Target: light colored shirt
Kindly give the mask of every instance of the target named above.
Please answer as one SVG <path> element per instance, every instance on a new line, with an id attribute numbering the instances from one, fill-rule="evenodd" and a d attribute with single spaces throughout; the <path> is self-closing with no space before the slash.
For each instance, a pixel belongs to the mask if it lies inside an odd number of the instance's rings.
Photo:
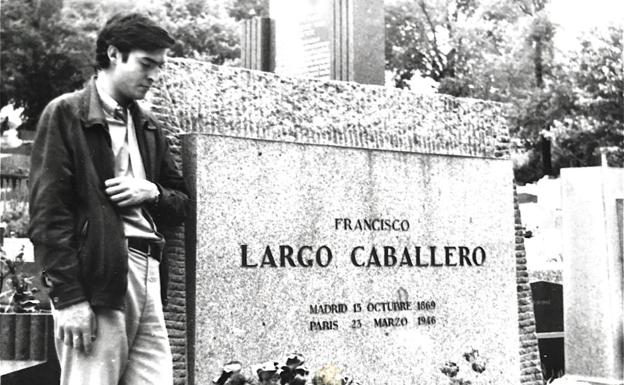
<path id="1" fill-rule="evenodd" d="M 122 107 L 109 95 L 100 88 L 96 80 L 96 88 L 101 101 L 106 120 L 108 125 L 115 162 L 114 176 L 119 177 L 123 176 L 146 179 L 145 171 L 138 145 L 134 124 L 127 108 Z M 123 222 L 125 236 L 152 239 L 159 239 L 156 233 L 156 227 L 153 220 L 147 211 L 141 205 L 120 208 L 120 212 Z"/>

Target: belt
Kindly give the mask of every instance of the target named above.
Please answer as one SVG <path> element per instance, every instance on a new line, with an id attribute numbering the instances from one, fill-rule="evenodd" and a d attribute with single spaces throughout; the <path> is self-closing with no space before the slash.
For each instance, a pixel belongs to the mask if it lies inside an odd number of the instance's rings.
<path id="1" fill-rule="evenodd" d="M 127 240 L 128 243 L 128 247 L 147 255 L 151 255 L 152 248 L 152 244 L 149 240 L 144 238 L 128 237 Z"/>

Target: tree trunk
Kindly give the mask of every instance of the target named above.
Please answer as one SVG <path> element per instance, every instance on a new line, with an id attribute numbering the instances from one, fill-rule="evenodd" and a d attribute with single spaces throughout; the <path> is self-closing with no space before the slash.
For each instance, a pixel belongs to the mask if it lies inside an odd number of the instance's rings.
<path id="1" fill-rule="evenodd" d="M 535 36 L 535 45 L 534 68 L 535 72 L 536 86 L 541 89 L 544 85 L 543 78 L 543 58 L 542 54 L 543 50 L 543 42 L 541 36 Z M 544 174 L 549 176 L 553 174 L 551 155 L 551 140 L 542 135 L 541 140 L 542 170 Z M 543 128 L 548 131 L 550 130 L 550 125 Z"/>

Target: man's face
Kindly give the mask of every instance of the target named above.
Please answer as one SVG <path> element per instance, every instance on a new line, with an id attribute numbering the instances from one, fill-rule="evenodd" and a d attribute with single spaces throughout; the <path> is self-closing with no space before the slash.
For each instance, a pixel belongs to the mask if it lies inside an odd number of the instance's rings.
<path id="1" fill-rule="evenodd" d="M 126 61 L 122 60 L 121 54 L 116 55 L 116 59 L 111 64 L 111 69 L 113 92 L 119 99 L 125 102 L 132 100 L 143 99 L 151 86 L 156 81 L 164 63 L 167 49 L 159 49 L 152 51 L 134 50 L 130 51 Z"/>

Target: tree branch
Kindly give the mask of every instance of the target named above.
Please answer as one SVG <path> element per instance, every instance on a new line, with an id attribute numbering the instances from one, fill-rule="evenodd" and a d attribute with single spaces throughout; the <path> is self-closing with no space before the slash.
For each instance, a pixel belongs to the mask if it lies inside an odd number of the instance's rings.
<path id="1" fill-rule="evenodd" d="M 435 25 L 432 20 L 430 16 L 425 3 L 424 0 L 420 0 L 419 5 L 424 15 L 428 25 L 431 30 L 433 38 L 432 39 L 432 44 L 435 57 L 440 65 L 435 64 L 435 61 L 432 61 L 433 65 L 438 72 L 439 75 L 441 75 L 443 71 L 444 66 L 444 60 L 442 57 L 437 41 L 437 35 L 435 29 Z M 434 80 L 439 80 L 438 78 Z"/>
<path id="2" fill-rule="evenodd" d="M 514 0 L 513 2 L 517 5 L 520 10 L 526 15 L 531 16 L 533 15 L 533 11 L 532 11 L 531 7 L 528 6 L 524 0 Z"/>

